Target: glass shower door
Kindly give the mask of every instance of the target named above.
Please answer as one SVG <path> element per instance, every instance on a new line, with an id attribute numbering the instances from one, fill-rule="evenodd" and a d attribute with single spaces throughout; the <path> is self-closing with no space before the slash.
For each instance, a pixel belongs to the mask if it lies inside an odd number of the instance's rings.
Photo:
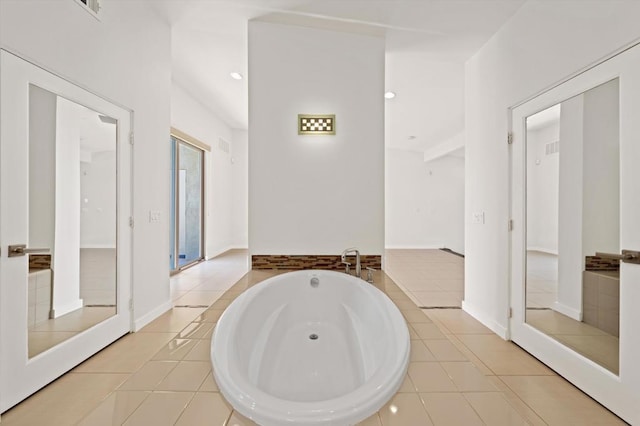
<path id="1" fill-rule="evenodd" d="M 172 225 L 171 234 L 171 246 L 172 250 L 170 254 L 171 270 L 178 270 L 199 261 L 203 258 L 203 170 L 204 152 L 200 149 L 172 136 L 171 140 L 172 156 L 172 181 L 171 193 L 172 198 L 171 221 Z"/>

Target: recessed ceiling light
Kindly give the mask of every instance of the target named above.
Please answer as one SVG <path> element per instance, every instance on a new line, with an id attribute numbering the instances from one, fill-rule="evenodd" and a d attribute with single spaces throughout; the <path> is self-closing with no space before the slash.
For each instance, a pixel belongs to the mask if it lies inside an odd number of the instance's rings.
<path id="1" fill-rule="evenodd" d="M 395 93 L 391 91 L 387 91 L 384 95 L 385 98 L 387 99 L 391 99 L 395 98 L 396 94 Z"/>
<path id="2" fill-rule="evenodd" d="M 238 80 L 244 79 L 243 78 L 242 74 L 236 72 L 231 72 L 230 75 L 233 79 Z"/>

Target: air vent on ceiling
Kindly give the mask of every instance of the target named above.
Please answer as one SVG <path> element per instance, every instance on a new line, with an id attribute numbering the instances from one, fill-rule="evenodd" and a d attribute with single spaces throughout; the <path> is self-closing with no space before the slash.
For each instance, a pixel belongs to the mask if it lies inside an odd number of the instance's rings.
<path id="1" fill-rule="evenodd" d="M 559 141 L 554 141 L 556 142 L 547 143 L 545 146 L 545 155 L 549 155 L 560 152 L 559 151 Z"/>
<path id="2" fill-rule="evenodd" d="M 75 0 L 75 2 L 79 4 L 85 10 L 93 16 L 98 19 L 101 12 L 101 0 Z"/>

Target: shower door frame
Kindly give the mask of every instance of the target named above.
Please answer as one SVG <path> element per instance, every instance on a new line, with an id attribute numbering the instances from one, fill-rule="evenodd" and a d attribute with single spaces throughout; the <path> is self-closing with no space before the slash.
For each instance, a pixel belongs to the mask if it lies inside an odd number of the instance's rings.
<path id="1" fill-rule="evenodd" d="M 210 147 L 203 143 L 172 127 L 170 137 L 176 143 L 172 147 L 174 160 L 172 166 L 173 177 L 172 185 L 176 189 L 171 201 L 171 208 L 173 216 L 172 228 L 174 244 L 171 248 L 173 257 L 170 273 L 175 274 L 200 262 L 205 259 L 205 204 L 206 160 L 205 162 L 206 152 L 210 151 Z M 200 181 L 200 238 L 199 257 L 183 265 L 179 265 L 180 227 L 179 210 L 180 188 L 180 155 L 179 151 L 180 143 L 197 150 L 201 153 L 200 167 L 201 172 Z"/>

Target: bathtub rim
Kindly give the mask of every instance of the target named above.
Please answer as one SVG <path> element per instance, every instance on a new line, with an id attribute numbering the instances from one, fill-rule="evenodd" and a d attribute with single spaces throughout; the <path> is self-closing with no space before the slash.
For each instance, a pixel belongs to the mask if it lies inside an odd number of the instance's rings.
<path id="1" fill-rule="evenodd" d="M 366 419 L 378 411 L 397 391 L 404 381 L 409 364 L 410 352 L 410 337 L 406 321 L 398 308 L 384 292 L 361 279 L 335 271 L 317 270 L 301 270 L 281 274 L 267 279 L 246 290 L 235 299 L 223 313 L 215 327 L 211 345 L 211 357 L 214 377 L 223 396 L 239 413 L 265 426 L 285 424 L 301 424 L 316 425 L 333 424 L 337 421 L 347 424 L 353 424 Z M 260 389 L 246 378 L 246 374 L 240 371 L 229 350 L 215 350 L 218 344 L 228 347 L 234 344 L 233 336 L 237 323 L 236 318 L 245 311 L 247 305 L 272 282 L 288 274 L 302 275 L 309 277 L 316 275 L 326 275 L 338 277 L 353 284 L 375 296 L 375 300 L 384 310 L 390 319 L 390 339 L 399 349 L 395 352 L 388 352 L 384 361 L 371 376 L 361 386 L 339 397 L 320 401 L 293 401 L 274 396 Z"/>

